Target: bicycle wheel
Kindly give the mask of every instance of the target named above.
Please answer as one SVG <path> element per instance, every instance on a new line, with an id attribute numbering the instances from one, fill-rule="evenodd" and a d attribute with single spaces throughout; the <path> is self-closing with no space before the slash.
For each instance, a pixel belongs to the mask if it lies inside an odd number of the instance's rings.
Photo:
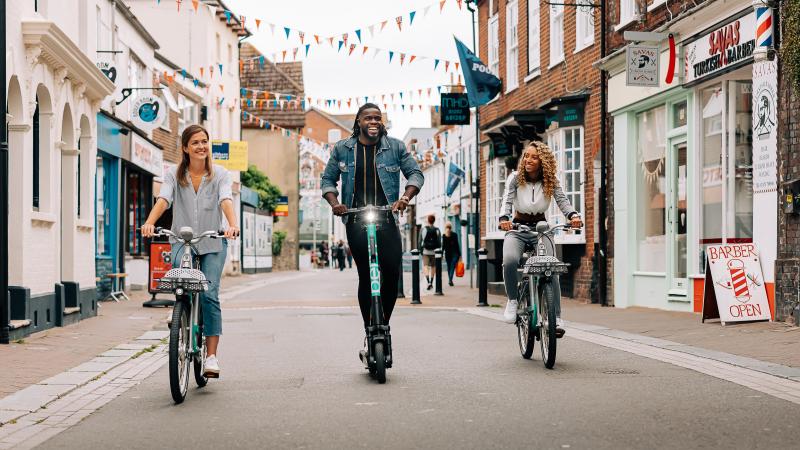
<path id="1" fill-rule="evenodd" d="M 535 345 L 535 325 L 532 320 L 532 313 L 530 312 L 531 298 L 527 279 L 524 279 L 519 294 L 519 307 L 525 310 L 518 315 L 517 324 L 519 347 L 522 357 L 526 359 L 531 359 Z"/>
<path id="2" fill-rule="evenodd" d="M 169 346 L 169 364 L 170 386 L 173 399 L 176 404 L 180 404 L 184 401 L 188 388 L 190 364 L 190 353 L 189 331 L 190 324 L 189 309 L 184 301 L 178 300 L 175 304 L 171 324 Z"/>
<path id="3" fill-rule="evenodd" d="M 377 380 L 380 384 L 384 384 L 386 381 L 386 364 L 384 346 L 383 342 L 377 342 L 374 346 L 375 368 L 375 376 Z"/>
<path id="4" fill-rule="evenodd" d="M 203 387 L 207 385 L 209 379 L 204 375 L 203 370 L 204 363 L 206 356 L 206 339 L 203 333 L 203 321 L 201 301 L 198 294 L 194 294 L 198 296 L 196 303 L 198 310 L 198 327 L 197 338 L 199 341 L 199 353 L 193 357 L 193 363 L 194 377 L 196 382 L 199 387 Z"/>
<path id="5" fill-rule="evenodd" d="M 553 287 L 550 281 L 543 282 L 543 290 L 542 295 L 539 300 L 541 320 L 540 335 L 540 342 L 543 361 L 546 368 L 552 369 L 555 363 L 556 357 L 556 345 L 557 341 L 556 332 L 556 315 L 555 311 Z"/>

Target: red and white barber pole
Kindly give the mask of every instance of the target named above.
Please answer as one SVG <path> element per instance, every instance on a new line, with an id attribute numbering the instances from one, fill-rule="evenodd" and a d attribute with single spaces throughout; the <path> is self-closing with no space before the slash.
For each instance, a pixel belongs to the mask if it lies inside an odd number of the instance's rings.
<path id="1" fill-rule="evenodd" d="M 754 59 L 757 61 L 771 60 L 774 56 L 774 45 L 773 32 L 774 26 L 772 2 L 768 0 L 754 0 L 753 5 L 756 15 L 756 34 L 754 54 Z"/>
<path id="2" fill-rule="evenodd" d="M 731 286 L 733 290 L 735 298 L 739 301 L 745 302 L 750 300 L 751 296 L 749 291 L 744 261 L 737 259 L 730 259 L 727 264 L 729 273 L 731 278 Z"/>

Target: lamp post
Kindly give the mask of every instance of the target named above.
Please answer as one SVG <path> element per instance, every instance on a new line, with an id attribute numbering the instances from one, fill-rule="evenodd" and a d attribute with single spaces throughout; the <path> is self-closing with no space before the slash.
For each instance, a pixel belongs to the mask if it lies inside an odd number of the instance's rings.
<path id="1" fill-rule="evenodd" d="M 474 219 L 473 223 L 474 243 L 476 259 L 478 255 L 477 251 L 480 243 L 480 194 L 479 159 L 480 148 L 479 113 L 479 109 L 476 105 L 475 110 L 475 152 L 474 165 L 470 173 L 470 195 L 475 190 L 474 200 L 476 209 L 472 212 L 472 194 L 470 202 L 470 209 L 473 214 Z M 468 9 L 471 13 L 472 21 L 473 52 L 478 55 L 475 24 L 475 14 L 477 11 L 477 4 L 478 0 L 465 0 Z"/>
<path id="2" fill-rule="evenodd" d="M 10 322 L 10 313 L 8 293 L 8 218 L 9 169 L 8 171 L 9 157 L 6 126 L 1 126 L 0 131 L 0 174 L 3 178 L 0 182 L 0 344 L 9 344 Z M 6 48 L 6 0 L 0 0 L 0 48 Z M 2 57 L 2 70 L 0 70 L 2 77 L 2 87 L 0 87 L 0 104 L 6 110 L 6 59 Z M 7 120 L 5 114 L 2 117 Z"/>

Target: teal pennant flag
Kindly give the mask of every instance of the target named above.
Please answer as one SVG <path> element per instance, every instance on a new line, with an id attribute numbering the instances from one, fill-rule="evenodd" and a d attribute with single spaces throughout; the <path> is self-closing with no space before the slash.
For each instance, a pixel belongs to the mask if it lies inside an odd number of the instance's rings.
<path id="1" fill-rule="evenodd" d="M 463 72 L 470 106 L 474 107 L 484 105 L 497 96 L 501 89 L 502 81 L 492 73 L 486 65 L 460 41 L 456 38 L 454 38 L 461 63 L 461 67 Z"/>

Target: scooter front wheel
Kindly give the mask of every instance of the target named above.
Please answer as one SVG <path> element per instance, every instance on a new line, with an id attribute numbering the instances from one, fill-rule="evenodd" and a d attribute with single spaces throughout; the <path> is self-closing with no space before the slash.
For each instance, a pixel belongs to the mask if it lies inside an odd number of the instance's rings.
<path id="1" fill-rule="evenodd" d="M 386 381 L 386 363 L 384 346 L 384 342 L 378 342 L 374 344 L 374 353 L 373 353 L 375 360 L 374 372 L 374 376 L 377 380 L 379 384 L 384 384 Z"/>

